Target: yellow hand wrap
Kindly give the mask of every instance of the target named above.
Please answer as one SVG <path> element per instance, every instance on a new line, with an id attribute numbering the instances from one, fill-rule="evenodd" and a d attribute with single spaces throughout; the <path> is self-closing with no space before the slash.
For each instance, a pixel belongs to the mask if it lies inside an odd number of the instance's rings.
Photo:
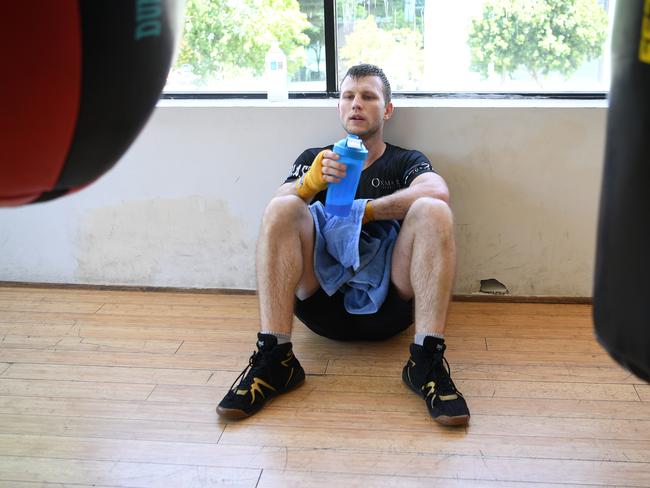
<path id="1" fill-rule="evenodd" d="M 374 220 L 374 209 L 372 205 L 372 201 L 368 200 L 365 207 L 364 214 L 362 220 L 362 224 L 366 224 L 366 223 Z"/>
<path id="2" fill-rule="evenodd" d="M 322 162 L 324 151 L 321 151 L 315 158 L 306 174 L 297 180 L 295 185 L 299 197 L 306 200 L 311 198 L 321 191 L 327 188 L 327 182 L 323 180 L 322 166 Z"/>

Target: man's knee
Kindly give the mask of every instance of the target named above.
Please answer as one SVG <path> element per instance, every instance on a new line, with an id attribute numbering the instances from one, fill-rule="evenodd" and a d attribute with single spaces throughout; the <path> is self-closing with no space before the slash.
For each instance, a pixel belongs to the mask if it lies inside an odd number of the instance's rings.
<path id="1" fill-rule="evenodd" d="M 406 223 L 417 226 L 425 226 L 429 227 L 433 226 L 438 230 L 451 229 L 453 226 L 453 216 L 449 205 L 444 201 L 436 198 L 426 197 L 420 197 L 410 207 L 405 219 Z"/>
<path id="2" fill-rule="evenodd" d="M 309 212 L 307 205 L 300 197 L 293 195 L 287 195 L 285 196 L 275 197 L 270 201 L 265 210 L 263 217 L 263 225 L 274 227 L 278 226 L 283 227 L 294 227 L 304 225 L 304 219 L 308 218 Z"/>

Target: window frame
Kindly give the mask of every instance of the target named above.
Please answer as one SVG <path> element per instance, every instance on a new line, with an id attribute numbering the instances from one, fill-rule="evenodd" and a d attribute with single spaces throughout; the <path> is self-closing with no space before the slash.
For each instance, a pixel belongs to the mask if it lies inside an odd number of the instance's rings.
<path id="1" fill-rule="evenodd" d="M 425 91 L 409 92 L 392 92 L 392 98 L 450 99 L 549 99 L 572 100 L 606 100 L 609 92 L 596 91 L 592 92 L 497 92 L 481 93 L 473 92 L 429 92 Z M 337 26 L 336 19 L 336 0 L 324 0 L 325 65 L 326 79 L 326 91 L 299 92 L 289 91 L 289 99 L 337 99 L 340 95 L 338 88 L 338 63 L 336 33 Z M 221 99 L 267 99 L 267 92 L 169 92 L 163 91 L 160 98 L 170 100 L 177 99 L 181 100 L 194 99 L 200 100 Z"/>

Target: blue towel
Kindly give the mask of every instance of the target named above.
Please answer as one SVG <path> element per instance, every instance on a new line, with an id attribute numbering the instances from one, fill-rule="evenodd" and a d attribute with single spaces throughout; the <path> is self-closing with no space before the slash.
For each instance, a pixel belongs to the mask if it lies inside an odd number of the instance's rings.
<path id="1" fill-rule="evenodd" d="M 322 289 L 330 296 L 340 290 L 344 293 L 344 306 L 350 314 L 369 314 L 376 313 L 384 302 L 389 289 L 392 254 L 400 227 L 398 222 L 394 220 L 377 221 L 368 223 L 362 228 L 362 221 L 367 199 L 354 200 L 350 216 L 345 218 L 328 215 L 321 202 L 316 202 L 309 207 L 315 223 L 315 234 L 314 269 Z"/>

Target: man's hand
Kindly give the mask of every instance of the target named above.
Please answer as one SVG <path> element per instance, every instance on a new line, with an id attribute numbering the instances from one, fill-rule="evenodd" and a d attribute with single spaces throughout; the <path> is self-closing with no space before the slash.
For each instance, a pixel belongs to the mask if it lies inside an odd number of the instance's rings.
<path id="1" fill-rule="evenodd" d="M 346 176 L 346 164 L 338 162 L 339 156 L 331 150 L 322 150 L 316 157 L 306 174 L 296 181 L 296 187 L 298 195 L 304 200 L 308 200 L 327 187 L 328 183 L 336 183 Z"/>

